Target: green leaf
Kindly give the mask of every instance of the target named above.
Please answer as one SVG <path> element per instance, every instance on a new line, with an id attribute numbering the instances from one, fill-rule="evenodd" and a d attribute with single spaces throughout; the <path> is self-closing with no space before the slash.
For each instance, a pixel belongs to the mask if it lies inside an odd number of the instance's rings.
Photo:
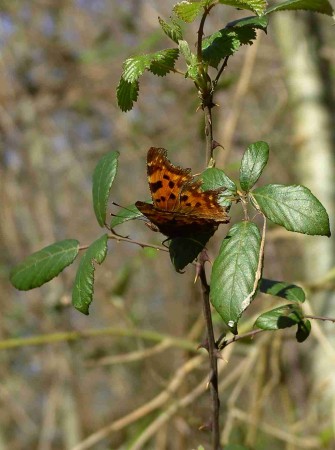
<path id="1" fill-rule="evenodd" d="M 125 80 L 122 76 L 117 87 L 117 99 L 118 105 L 123 112 L 126 112 L 132 109 L 134 102 L 136 102 L 138 97 L 139 88 L 139 84 L 137 80 L 133 82 L 129 82 Z"/>
<path id="2" fill-rule="evenodd" d="M 268 3 L 264 0 L 219 0 L 219 3 L 235 7 L 241 9 L 250 10 L 257 14 L 259 16 L 263 14 L 266 8 L 267 4 Z"/>
<path id="3" fill-rule="evenodd" d="M 214 233 L 200 233 L 186 237 L 180 237 L 171 239 L 169 246 L 170 259 L 176 270 L 178 272 L 182 271 L 187 265 L 195 260 L 195 259 L 205 246 L 208 241 L 213 234 Z"/>
<path id="4" fill-rule="evenodd" d="M 257 274 L 260 253 L 261 237 L 257 226 L 251 222 L 246 221 L 234 225 L 231 229 L 222 243 L 219 254 L 213 265 L 211 280 L 211 301 L 214 307 L 231 330 L 235 335 L 237 332 L 237 323 L 242 313 L 249 305 L 255 296 L 260 274 Z"/>
<path id="5" fill-rule="evenodd" d="M 249 145 L 243 156 L 241 163 L 240 172 L 240 183 L 243 190 L 247 192 L 252 188 L 259 178 L 264 168 L 267 163 L 269 155 L 269 147 L 267 143 L 262 141 L 259 141 L 250 145 Z"/>
<path id="6" fill-rule="evenodd" d="M 170 23 L 166 22 L 162 18 L 158 17 L 158 20 L 164 33 L 173 41 L 178 45 L 178 41 L 183 39 L 182 31 L 180 26 L 176 20 L 172 18 L 170 18 Z"/>
<path id="7" fill-rule="evenodd" d="M 237 193 L 237 188 L 234 182 L 225 174 L 223 170 L 216 168 L 207 168 L 200 176 L 203 182 L 202 187 L 203 191 L 211 190 L 215 190 L 221 188 L 226 188 L 220 195 L 220 204 L 224 206 L 230 207 L 232 202 L 232 198 L 236 197 Z"/>
<path id="8" fill-rule="evenodd" d="M 265 16 L 248 16 L 250 17 L 245 17 L 228 23 L 225 28 L 235 28 L 247 26 L 250 27 L 263 30 L 265 33 L 267 30 L 268 22 L 268 18 Z"/>
<path id="9" fill-rule="evenodd" d="M 193 80 L 197 80 L 198 76 L 199 76 L 198 71 L 198 65 L 197 58 L 195 54 L 191 52 L 189 45 L 186 41 L 183 40 L 179 41 L 179 47 L 180 53 L 184 56 L 188 69 L 186 74 L 185 75 L 186 79 L 188 77 L 192 79 Z"/>
<path id="10" fill-rule="evenodd" d="M 92 243 L 85 253 L 80 262 L 79 268 L 78 268 L 72 292 L 72 303 L 75 308 L 81 312 L 87 315 L 89 314 L 89 307 L 93 299 L 94 285 L 94 279 L 95 263 L 101 264 L 105 259 L 107 252 L 107 242 L 108 236 L 105 234 Z"/>
<path id="11" fill-rule="evenodd" d="M 209 190 L 215 190 L 224 187 L 232 193 L 236 195 L 237 189 L 236 184 L 227 176 L 223 170 L 216 168 L 208 168 L 202 172 L 200 176 L 203 182 L 202 187 L 204 191 Z"/>
<path id="12" fill-rule="evenodd" d="M 331 16 L 333 15 L 333 9 L 330 3 L 326 0 L 289 0 L 284 2 L 276 4 L 267 9 L 265 13 L 267 15 L 274 12 L 286 10 L 305 10 L 317 12 L 325 14 Z"/>
<path id="13" fill-rule="evenodd" d="M 172 70 L 179 55 L 178 49 L 165 49 L 154 53 L 139 55 L 127 59 L 124 63 L 121 78 L 117 90 L 117 98 L 118 104 L 122 111 L 126 111 L 131 110 L 138 97 L 139 87 L 138 79 L 143 74 L 145 70 L 149 70 L 156 75 L 160 76 L 164 76 Z"/>
<path id="14" fill-rule="evenodd" d="M 174 69 L 175 63 L 179 56 L 179 50 L 176 48 L 172 49 L 168 49 L 162 50 L 153 55 L 153 59 L 149 69 L 153 74 L 160 76 L 164 76 L 172 70 Z"/>
<path id="15" fill-rule="evenodd" d="M 298 327 L 296 334 L 296 338 L 299 343 L 303 342 L 304 341 L 309 337 L 311 330 L 311 324 L 309 320 L 306 320 L 299 322 Z"/>
<path id="16" fill-rule="evenodd" d="M 153 54 L 142 54 L 144 55 L 139 55 L 129 58 L 125 61 L 123 65 L 122 77 L 126 82 L 132 83 L 138 80 L 140 76 L 144 73 L 145 70 L 149 69 L 153 59 Z"/>
<path id="17" fill-rule="evenodd" d="M 252 192 L 252 196 L 265 216 L 278 225 L 284 226 L 287 230 L 312 235 L 321 235 L 330 236 L 329 220 L 328 215 L 324 207 L 308 188 L 298 185 L 287 186 L 274 184 L 270 184 L 256 189 Z"/>
<path id="18" fill-rule="evenodd" d="M 287 328 L 298 324 L 303 321 L 302 311 L 298 304 L 287 304 L 271 310 L 264 313 L 258 317 L 254 325 L 264 330 L 275 330 Z"/>
<path id="19" fill-rule="evenodd" d="M 206 0 L 202 0 L 198 1 L 183 1 L 179 3 L 178 3 L 173 7 L 173 11 L 176 15 L 178 17 L 185 22 L 189 23 L 194 21 L 201 12 L 202 12 L 203 8 L 209 2 Z"/>
<path id="20" fill-rule="evenodd" d="M 29 290 L 40 286 L 54 278 L 73 262 L 78 254 L 79 248 L 79 242 L 74 239 L 67 239 L 53 244 L 46 247 L 41 250 L 36 252 L 29 256 L 12 270 L 10 276 L 10 280 L 14 287 L 20 290 Z"/>
<path id="21" fill-rule="evenodd" d="M 142 216 L 141 212 L 136 208 L 135 204 L 133 204 L 121 209 L 112 219 L 110 224 L 110 228 L 113 228 L 125 222 Z"/>
<path id="22" fill-rule="evenodd" d="M 115 151 L 111 151 L 101 158 L 97 164 L 93 174 L 93 180 L 92 193 L 94 210 L 98 222 L 100 226 L 104 226 L 106 223 L 106 216 L 107 204 L 111 187 L 117 171 L 119 153 Z"/>
<path id="23" fill-rule="evenodd" d="M 236 27 L 231 27 L 219 30 L 203 40 L 202 44 L 203 54 L 203 58 L 208 64 L 217 69 L 221 60 L 227 56 L 231 56 L 243 45 L 247 44 L 251 45 L 253 40 L 256 38 L 256 33 L 253 26 L 238 26 Z"/>
<path id="24" fill-rule="evenodd" d="M 298 302 L 303 303 L 305 300 L 305 294 L 302 288 L 294 284 L 289 283 L 280 281 L 275 281 L 262 278 L 259 289 L 263 293 L 271 295 L 280 297 L 293 302 Z"/>

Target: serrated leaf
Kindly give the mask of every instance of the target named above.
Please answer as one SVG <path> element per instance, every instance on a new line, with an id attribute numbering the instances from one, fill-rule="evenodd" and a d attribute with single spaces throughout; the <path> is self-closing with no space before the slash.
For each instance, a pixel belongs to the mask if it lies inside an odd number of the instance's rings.
<path id="1" fill-rule="evenodd" d="M 211 288 L 210 295 L 213 306 L 234 334 L 237 334 L 237 323 L 241 315 L 253 299 L 256 293 L 258 281 L 257 269 L 258 269 L 261 240 L 260 233 L 257 226 L 251 222 L 246 221 L 234 225 L 231 229 L 222 243 L 218 257 L 214 260 L 211 279 Z"/>
<path id="2" fill-rule="evenodd" d="M 252 196 L 256 201 L 260 209 L 267 218 L 279 225 L 284 226 L 287 230 L 312 235 L 321 235 L 330 236 L 329 219 L 328 215 L 324 207 L 308 188 L 298 185 L 287 186 L 274 184 L 270 184 L 256 189 L 252 192 Z"/>
<path id="3" fill-rule="evenodd" d="M 72 303 L 75 308 L 84 314 L 89 315 L 89 307 L 93 299 L 94 285 L 94 279 L 95 263 L 101 264 L 105 259 L 107 252 L 107 242 L 108 236 L 105 234 L 91 244 L 81 259 L 77 272 L 72 292 Z"/>
<path id="4" fill-rule="evenodd" d="M 259 289 L 263 293 L 280 297 L 293 302 L 298 302 L 303 303 L 305 300 L 305 294 L 302 288 L 294 284 L 281 281 L 276 281 L 262 278 Z"/>
<path id="5" fill-rule="evenodd" d="M 122 78 L 126 81 L 130 83 L 137 81 L 139 77 L 143 74 L 145 70 L 149 69 L 150 66 L 153 60 L 152 54 L 142 54 L 129 58 L 125 61 L 123 65 Z"/>
<path id="6" fill-rule="evenodd" d="M 73 262 L 78 254 L 79 248 L 79 242 L 74 239 L 67 239 L 48 246 L 36 252 L 29 256 L 12 270 L 10 276 L 10 280 L 14 287 L 20 290 L 29 290 L 40 286 L 54 278 Z"/>
<path id="7" fill-rule="evenodd" d="M 170 22 L 165 22 L 162 18 L 158 17 L 158 19 L 162 29 L 167 36 L 178 45 L 178 41 L 183 39 L 182 31 L 180 26 L 177 21 L 172 18 L 170 18 Z"/>
<path id="8" fill-rule="evenodd" d="M 298 328 L 296 334 L 296 338 L 299 343 L 303 342 L 309 337 L 311 330 L 311 324 L 309 320 L 305 320 L 298 323 Z"/>
<path id="9" fill-rule="evenodd" d="M 111 151 L 99 160 L 94 171 L 93 176 L 92 194 L 94 211 L 99 225 L 103 227 L 106 223 L 106 218 L 107 206 L 110 190 L 116 174 L 118 166 L 118 161 L 119 153 L 115 151 Z"/>
<path id="10" fill-rule="evenodd" d="M 231 27 L 220 30 L 206 38 L 202 41 L 203 58 L 209 65 L 217 69 L 220 62 L 225 57 L 233 55 L 241 46 L 247 44 L 251 45 L 253 40 L 256 38 L 256 33 L 253 27 L 246 26 L 244 27 Z"/>
<path id="11" fill-rule="evenodd" d="M 187 64 L 188 65 L 192 65 L 197 63 L 197 59 L 195 54 L 191 52 L 188 42 L 184 40 L 180 40 L 178 44 L 180 52 L 184 57 Z"/>
<path id="12" fill-rule="evenodd" d="M 252 11 L 258 15 L 262 15 L 266 9 L 267 3 L 265 0 L 219 0 L 219 3 L 235 7 L 235 8 L 248 10 Z"/>
<path id="13" fill-rule="evenodd" d="M 272 6 L 266 10 L 265 14 L 269 14 L 275 12 L 286 10 L 305 10 L 317 12 L 331 16 L 333 15 L 333 9 L 330 2 L 326 0 L 289 0 Z"/>
<path id="14" fill-rule="evenodd" d="M 187 265 L 195 260 L 195 259 L 205 246 L 208 241 L 213 234 L 214 233 L 198 233 L 198 234 L 187 236 L 189 237 L 180 237 L 171 239 L 169 246 L 169 252 L 171 261 L 175 268 L 177 272 L 179 272 L 184 269 Z"/>
<path id="15" fill-rule="evenodd" d="M 203 7 L 207 5 L 207 0 L 202 0 L 198 1 L 183 1 L 179 3 L 178 3 L 173 7 L 173 11 L 176 15 L 178 17 L 182 20 L 187 23 L 189 23 L 193 22 L 202 11 Z"/>
<path id="16" fill-rule="evenodd" d="M 125 112 L 131 110 L 138 97 L 139 87 L 138 79 L 143 74 L 145 70 L 149 70 L 156 75 L 160 76 L 164 76 L 172 70 L 174 69 L 174 65 L 179 55 L 178 49 L 165 49 L 154 53 L 139 55 L 127 59 L 124 63 L 121 78 L 117 88 L 117 99 L 120 109 Z"/>
<path id="17" fill-rule="evenodd" d="M 132 109 L 134 102 L 136 102 L 138 97 L 139 88 L 139 84 L 137 80 L 131 83 L 125 80 L 121 76 L 121 78 L 117 87 L 117 99 L 118 105 L 123 112 L 126 112 Z"/>
<path id="18" fill-rule="evenodd" d="M 248 146 L 248 147 L 244 154 L 241 162 L 240 173 L 240 183 L 243 190 L 247 192 L 252 188 L 259 178 L 264 168 L 267 163 L 269 155 L 269 147 L 267 143 L 262 141 L 258 141 Z"/>
<path id="19" fill-rule="evenodd" d="M 276 330 L 290 327 L 298 324 L 303 321 L 302 311 L 298 304 L 287 304 L 271 310 L 264 313 L 257 318 L 255 325 L 259 328 L 266 330 Z"/>
<path id="20" fill-rule="evenodd" d="M 196 54 L 192 53 L 187 42 L 183 40 L 182 40 L 180 41 L 179 42 L 179 47 L 180 53 L 184 56 L 188 69 L 185 75 L 186 78 L 191 78 L 192 80 L 196 80 L 198 76 L 198 64 Z"/>
<path id="21" fill-rule="evenodd" d="M 203 182 L 202 187 L 203 191 L 211 190 L 215 190 L 223 187 L 227 189 L 220 194 L 219 203 L 224 206 L 230 207 L 232 202 L 232 198 L 236 197 L 237 193 L 237 188 L 234 182 L 225 174 L 223 170 L 216 168 L 207 168 L 200 176 Z"/>
<path id="22" fill-rule="evenodd" d="M 110 224 L 110 228 L 113 228 L 125 222 L 142 216 L 142 213 L 136 208 L 135 204 L 133 204 L 121 209 L 112 219 Z"/>
<path id="23" fill-rule="evenodd" d="M 176 48 L 172 49 L 168 49 L 162 50 L 152 55 L 153 59 L 149 69 L 153 74 L 160 76 L 164 76 L 172 70 L 174 69 L 175 63 L 179 56 L 179 50 Z"/>

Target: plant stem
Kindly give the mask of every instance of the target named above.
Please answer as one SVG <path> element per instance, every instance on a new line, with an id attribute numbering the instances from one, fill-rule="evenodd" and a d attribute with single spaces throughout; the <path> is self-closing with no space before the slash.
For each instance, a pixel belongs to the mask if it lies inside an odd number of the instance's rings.
<path id="1" fill-rule="evenodd" d="M 220 440 L 219 417 L 220 402 L 218 391 L 218 378 L 217 349 L 214 334 L 211 312 L 211 308 L 209 295 L 210 291 L 210 287 L 207 281 L 205 269 L 205 263 L 208 259 L 206 250 L 204 248 L 198 257 L 198 274 L 201 284 L 204 317 L 207 331 L 207 340 L 206 347 L 208 351 L 210 367 L 209 385 L 211 393 L 212 409 L 210 424 L 212 435 L 212 450 L 220 450 Z M 197 55 L 197 59 L 199 67 L 199 74 L 203 81 L 199 84 L 201 94 L 202 108 L 204 112 L 205 124 L 206 154 L 206 166 L 208 167 L 213 155 L 213 136 L 212 115 L 211 111 L 214 105 L 213 100 L 213 87 L 209 76 L 206 69 L 203 64 L 202 51 L 202 41 L 204 33 L 204 27 L 205 21 L 211 9 L 214 4 L 205 9 L 198 30 Z M 221 74 L 225 66 L 224 64 Z"/>
<path id="2" fill-rule="evenodd" d="M 199 276 L 201 283 L 203 306 L 203 310 L 207 331 L 207 341 L 206 346 L 209 355 L 210 369 L 209 385 L 210 387 L 212 403 L 212 415 L 211 420 L 212 442 L 213 450 L 219 450 L 220 446 L 219 414 L 220 403 L 218 391 L 218 377 L 217 356 L 217 352 L 214 334 L 211 312 L 210 302 L 209 298 L 210 286 L 208 285 L 204 266 L 206 259 L 206 252 L 204 249 L 199 257 Z"/>

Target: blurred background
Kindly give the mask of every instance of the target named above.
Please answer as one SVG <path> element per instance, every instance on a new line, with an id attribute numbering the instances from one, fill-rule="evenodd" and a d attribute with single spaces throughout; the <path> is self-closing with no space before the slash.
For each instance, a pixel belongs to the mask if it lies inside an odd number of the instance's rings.
<path id="1" fill-rule="evenodd" d="M 162 34 L 156 17 L 169 18 L 173 2 L 129 0 L 2 0 L 0 7 L 0 126 L 1 130 L 0 209 L 1 340 L 0 345 L 0 449 L 137 449 L 180 450 L 210 447 L 210 434 L 201 429 L 210 418 L 210 395 L 205 390 L 208 368 L 205 351 L 192 351 L 205 338 L 199 285 L 194 283 L 194 268 L 190 265 L 182 275 L 175 272 L 166 253 L 110 240 L 107 260 L 96 271 L 95 295 L 88 318 L 71 308 L 71 289 L 77 264 L 43 287 L 29 292 L 17 292 L 9 283 L 10 269 L 28 255 L 57 240 L 76 238 L 85 246 L 102 234 L 93 214 L 91 198 L 91 176 L 97 162 L 108 150 L 120 151 L 119 171 L 111 193 L 111 200 L 125 206 L 148 198 L 145 157 L 149 146 L 166 147 L 173 163 L 192 168 L 194 174 L 204 169 L 205 151 L 202 114 L 193 84 L 177 74 L 159 78 L 147 73 L 140 80 L 140 98 L 131 112 L 121 113 L 116 104 L 115 93 L 124 59 L 134 54 L 175 46 Z M 219 106 L 214 111 L 214 138 L 225 147 L 216 151 L 217 167 L 222 167 L 236 181 L 242 153 L 250 143 L 263 139 L 271 145 L 270 161 L 260 183 L 304 184 L 324 203 L 334 227 L 334 92 L 335 58 L 333 21 L 330 17 L 302 12 L 272 16 L 267 35 L 263 33 L 252 47 L 244 47 L 228 64 L 215 99 Z M 299 346 L 295 340 L 295 330 L 264 334 L 227 347 L 220 363 L 220 389 L 222 416 L 222 442 L 244 443 L 256 449 L 334 449 L 335 373 L 334 324 L 313 321 L 312 337 Z M 323 237 L 306 237 L 269 225 L 265 255 L 265 278 L 295 282 L 307 289 L 306 313 L 335 317 L 334 294 L 334 240 Z M 208 20 L 205 30 L 207 35 L 248 13 L 218 6 Z M 160 244 L 163 236 L 151 232 L 140 220 L 118 227 L 119 232 L 140 241 Z M 257 314 L 281 303 L 259 295 L 244 316 L 240 331 L 250 330 Z M 101 336 L 52 343 L 52 333 L 101 330 Z M 228 228 L 222 225 L 208 247 L 213 260 Z M 51 335 L 49 344 L 23 345 L 27 337 Z M 197 22 L 189 26 L 185 38 L 196 43 Z M 225 330 L 219 318 L 214 315 L 217 337 Z M 22 338 L 15 348 L 8 348 L 7 339 Z M 233 210 L 233 222 L 242 218 L 238 206 Z M 123 328 L 124 336 L 118 335 L 114 328 Z M 167 335 L 181 340 L 166 340 Z M 111 204 L 111 213 L 119 210 Z M 184 71 L 181 61 L 176 66 Z"/>

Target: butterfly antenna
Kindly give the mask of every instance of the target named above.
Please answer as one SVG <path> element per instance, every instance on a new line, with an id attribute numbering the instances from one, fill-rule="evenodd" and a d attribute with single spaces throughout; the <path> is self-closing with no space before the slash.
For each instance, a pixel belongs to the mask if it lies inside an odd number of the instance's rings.
<path id="1" fill-rule="evenodd" d="M 122 209 L 126 210 L 130 212 L 134 212 L 134 211 L 117 203 L 113 201 L 112 204 Z"/>

